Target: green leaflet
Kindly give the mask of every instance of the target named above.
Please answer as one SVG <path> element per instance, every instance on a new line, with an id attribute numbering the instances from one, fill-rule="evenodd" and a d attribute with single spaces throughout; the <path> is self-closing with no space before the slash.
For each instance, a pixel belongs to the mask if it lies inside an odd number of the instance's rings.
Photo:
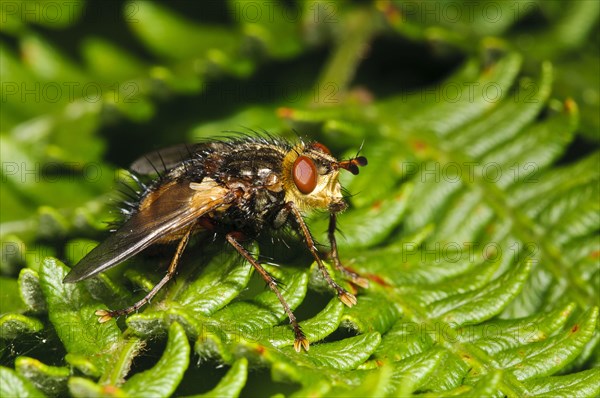
<path id="1" fill-rule="evenodd" d="M 584 345 L 591 337 L 594 332 L 598 315 L 598 308 L 581 314 L 576 323 L 569 329 L 560 334 L 541 342 L 531 344 L 527 349 L 509 350 L 498 357 L 499 361 L 503 366 L 507 366 L 517 378 L 521 380 L 544 375 L 552 374 L 563 367 L 573 358 L 578 355 Z"/>
<path id="2" fill-rule="evenodd" d="M 467 122 L 474 119 L 490 109 L 499 105 L 507 94 L 521 66 L 522 58 L 519 54 L 509 53 L 498 62 L 481 74 L 476 81 L 468 81 L 449 79 L 446 84 L 442 84 L 437 92 L 426 97 L 427 105 L 419 112 L 414 113 L 402 122 L 406 129 L 433 131 L 442 136 L 461 127 Z M 452 96 L 447 94 L 449 90 L 461 84 L 469 84 L 473 87 L 468 95 L 461 95 L 456 102 Z M 443 95 L 448 97 L 446 101 L 440 101 Z"/>
<path id="3" fill-rule="evenodd" d="M 362 379 L 361 385 L 357 388 L 350 390 L 346 387 L 342 386 L 331 390 L 327 392 L 327 396 L 334 397 L 380 397 L 385 395 L 385 393 L 390 391 L 390 383 L 393 377 L 393 369 L 389 366 L 384 366 L 368 374 Z M 297 396 L 302 396 L 301 394 L 297 394 Z"/>
<path id="4" fill-rule="evenodd" d="M 372 332 L 331 343 L 325 343 L 312 346 L 310 350 L 310 355 L 303 355 L 298 360 L 306 364 L 310 364 L 317 367 L 326 367 L 344 370 L 354 369 L 368 358 L 380 342 L 381 338 L 380 333 Z"/>
<path id="5" fill-rule="evenodd" d="M 600 392 L 600 371 L 596 368 L 569 375 L 547 377 L 529 380 L 525 383 L 532 396 L 546 396 L 551 395 L 557 397 L 568 397 L 577 395 L 586 396 L 597 396 Z"/>
<path id="6" fill-rule="evenodd" d="M 22 36 L 22 45 L 31 56 L 24 60 L 26 64 L 32 72 L 40 77 L 45 81 L 78 81 L 82 82 L 87 80 L 85 72 L 76 64 L 62 53 L 53 44 L 42 37 L 32 33 Z M 51 101 L 43 101 L 46 103 Z M 66 98 L 61 99 L 66 100 Z"/>
<path id="7" fill-rule="evenodd" d="M 227 2 L 231 13 L 240 23 L 241 27 L 248 36 L 257 40 L 264 46 L 269 55 L 276 59 L 281 58 L 288 58 L 298 54 L 302 50 L 303 44 L 302 40 L 298 32 L 298 27 L 299 18 L 290 19 L 288 15 L 289 11 L 285 5 L 278 2 L 270 3 L 257 3 L 252 5 L 249 10 L 247 4 L 236 2 Z M 248 19 L 243 17 L 246 12 L 256 13 L 257 18 Z"/>
<path id="8" fill-rule="evenodd" d="M 67 391 L 67 381 L 70 375 L 70 370 L 65 367 L 48 366 L 35 359 L 27 357 L 18 357 L 15 362 L 15 366 L 18 373 L 30 381 L 40 390 L 50 396 L 57 396 Z"/>
<path id="9" fill-rule="evenodd" d="M 433 304 L 429 310 L 430 314 L 438 317 L 446 323 L 454 323 L 460 325 L 467 323 L 477 323 L 501 312 L 504 307 L 519 293 L 528 274 L 530 268 L 529 264 L 525 264 L 486 286 L 485 288 L 452 297 Z"/>
<path id="10" fill-rule="evenodd" d="M 13 339 L 24 334 L 32 334 L 43 330 L 44 326 L 42 322 L 34 318 L 28 317 L 24 315 L 12 313 L 4 314 L 0 317 L 0 337 L 4 339 Z"/>
<path id="11" fill-rule="evenodd" d="M 383 335 L 381 344 L 377 348 L 375 355 L 376 359 L 384 360 L 399 361 L 413 357 L 409 364 L 422 358 L 416 355 L 423 353 L 433 346 L 433 341 L 432 337 L 436 330 L 433 328 L 428 328 L 426 324 L 403 320 L 399 320 L 387 333 Z M 428 355 L 433 351 L 429 351 Z"/>
<path id="12" fill-rule="evenodd" d="M 472 389 L 465 394 L 462 394 L 468 397 L 473 397 L 490 396 L 496 393 L 502 379 L 502 374 L 499 370 L 488 374 L 478 380 L 475 384 Z"/>
<path id="13" fill-rule="evenodd" d="M 421 242 L 411 239 L 404 241 L 398 242 L 381 249 L 373 249 L 366 251 L 349 251 L 345 254 L 354 261 L 357 268 L 363 272 L 368 272 L 388 283 L 396 286 L 429 285 L 438 283 L 442 284 L 452 277 L 459 277 L 464 274 L 471 273 L 479 264 L 470 260 L 469 251 L 450 256 L 444 255 L 444 246 L 439 245 L 420 247 Z M 449 246 L 447 253 L 451 253 L 454 248 Z"/>
<path id="14" fill-rule="evenodd" d="M 176 61 L 188 61 L 179 63 L 174 71 L 164 68 L 155 68 L 153 71 L 156 77 L 167 82 L 176 89 L 196 92 L 201 89 L 201 81 L 198 77 L 198 72 L 204 72 L 214 63 L 221 68 L 237 75 L 246 76 L 253 71 L 253 62 L 237 56 L 242 44 L 243 36 L 238 32 L 216 24 L 197 24 L 157 4 L 148 3 L 140 4 L 130 1 L 124 9 L 124 15 L 130 27 L 152 52 L 159 56 Z M 157 31 L 156 26 L 162 27 Z"/>
<path id="15" fill-rule="evenodd" d="M 261 331 L 266 327 L 278 324 L 286 315 L 277 298 L 270 290 L 266 290 L 250 301 L 242 301 L 236 302 L 215 313 L 213 317 L 219 326 L 231 333 L 239 334 L 238 338 L 260 341 L 262 336 Z M 282 294 L 292 309 L 296 308 L 305 296 L 308 282 L 308 275 L 304 272 L 293 271 L 283 268 L 277 268 L 265 265 L 265 267 L 275 278 L 283 283 Z"/>
<path id="16" fill-rule="evenodd" d="M 458 337 L 459 341 L 474 343 L 479 348 L 491 355 L 513 348 L 517 348 L 536 341 L 544 340 L 562 328 L 573 311 L 575 306 L 571 304 L 568 306 L 548 313 L 544 313 L 516 320 L 491 320 L 478 325 L 470 325 L 457 329 Z"/>
<path id="17" fill-rule="evenodd" d="M 176 301 L 192 313 L 199 313 L 203 315 L 210 315 L 224 306 L 234 299 L 244 286 L 246 286 L 252 274 L 253 268 L 251 264 L 241 260 L 235 253 L 227 253 L 227 255 L 221 255 L 215 256 L 208 266 L 203 269 L 201 275 L 192 282 L 186 284 L 182 288 L 181 294 L 176 296 Z"/>
<path id="18" fill-rule="evenodd" d="M 105 388 L 88 379 L 77 377 L 72 377 L 69 381 L 69 391 L 72 396 L 80 398 L 89 397 L 128 397 L 121 389 L 111 386 Z"/>
<path id="19" fill-rule="evenodd" d="M 552 65 L 545 62 L 542 66 L 541 77 L 539 81 L 533 81 L 529 79 L 523 79 L 519 81 L 518 89 L 512 94 L 513 101 L 503 101 L 490 113 L 472 122 L 464 129 L 458 129 L 452 132 L 449 141 L 453 148 L 462 150 L 471 157 L 478 158 L 501 143 L 506 142 L 518 134 L 524 127 L 532 122 L 544 105 L 550 94 L 553 77 Z M 488 130 L 488 134 L 481 135 L 482 128 Z"/>
<path id="20" fill-rule="evenodd" d="M 134 56 L 121 49 L 116 45 L 108 41 L 96 37 L 92 37 L 86 39 L 82 48 L 83 55 L 85 59 L 86 66 L 91 69 L 92 73 L 102 79 L 122 81 L 122 80 L 132 78 L 143 72 L 144 66 L 142 62 Z"/>
<path id="21" fill-rule="evenodd" d="M 238 397 L 246 381 L 248 374 L 248 362 L 246 358 L 241 358 L 234 363 L 226 375 L 215 388 L 208 392 L 203 394 L 187 397 L 190 398 L 206 398 L 231 397 L 233 398 Z"/>
<path id="22" fill-rule="evenodd" d="M 343 321 L 349 322 L 355 326 L 359 332 L 367 332 L 376 331 L 383 334 L 391 328 L 398 316 L 398 312 L 394 305 L 390 302 L 382 295 L 369 294 L 367 295 L 360 295 L 357 304 L 351 308 L 347 309 L 345 314 L 342 318 Z"/>
<path id="23" fill-rule="evenodd" d="M 0 367 L 0 394 L 4 397 L 45 397 L 32 383 L 17 374 L 14 370 L 4 367 Z"/>
<path id="24" fill-rule="evenodd" d="M 102 324 L 98 323 L 95 311 L 101 308 L 101 304 L 93 299 L 82 284 L 63 284 L 62 280 L 66 276 L 68 268 L 55 259 L 47 258 L 44 262 L 40 271 L 40 282 L 48 307 L 50 320 L 63 344 L 69 353 L 86 358 L 100 371 L 104 370 L 110 359 L 110 355 L 98 355 L 99 352 L 111 353 L 121 341 L 121 333 L 114 320 Z"/>
<path id="25" fill-rule="evenodd" d="M 169 336 L 166 348 L 160 360 L 152 369 L 135 375 L 126 381 L 122 388 L 128 395 L 133 396 L 157 397 L 168 396 L 173 392 L 179 383 L 189 363 L 190 347 L 183 327 L 177 323 L 173 323 L 169 329 Z"/>
<path id="26" fill-rule="evenodd" d="M 442 350 L 435 349 L 427 352 L 419 356 L 412 356 L 404 360 L 393 363 L 393 377 L 390 384 L 389 389 L 391 393 L 399 395 L 409 394 L 415 390 L 419 390 L 421 386 L 425 385 L 427 379 L 431 377 L 432 373 L 440 366 L 441 362 L 447 358 L 447 353 Z"/>
<path id="27" fill-rule="evenodd" d="M 47 306 L 42 293 L 38 273 L 30 268 L 23 268 L 20 273 L 18 279 L 20 295 L 23 301 L 32 312 L 47 312 Z"/>
<path id="28" fill-rule="evenodd" d="M 440 360 L 440 367 L 431 373 L 428 378 L 424 379 L 419 389 L 429 391 L 445 392 L 461 386 L 465 376 L 469 369 L 467 364 L 462 359 L 450 354 L 443 356 Z"/>
<path id="29" fill-rule="evenodd" d="M 305 333 L 307 338 L 311 342 L 316 342 L 326 337 L 337 329 L 342 319 L 342 315 L 344 311 L 344 306 L 337 298 L 333 298 L 326 307 L 313 318 L 304 321 L 300 320 L 300 325 Z M 285 346 L 292 346 L 294 341 L 294 337 L 292 329 L 288 325 L 274 326 L 269 332 L 271 337 L 269 342 L 276 347 Z M 361 303 L 365 298 L 361 297 Z"/>
<path id="30" fill-rule="evenodd" d="M 207 51 L 211 49 L 227 50 L 232 51 L 238 46 L 239 36 L 222 27 L 216 26 L 204 26 L 194 24 L 158 5 L 152 4 L 141 4 L 131 3 L 123 9 L 127 21 L 138 36 L 157 54 L 171 58 L 185 58 L 198 54 L 203 55 Z M 162 26 L 161 31 L 152 29 L 151 26 Z"/>

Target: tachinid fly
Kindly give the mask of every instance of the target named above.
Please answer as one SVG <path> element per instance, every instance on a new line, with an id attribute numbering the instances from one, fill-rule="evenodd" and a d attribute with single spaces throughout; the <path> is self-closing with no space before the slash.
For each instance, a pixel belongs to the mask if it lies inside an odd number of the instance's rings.
<path id="1" fill-rule="evenodd" d="M 356 303 L 356 298 L 333 280 L 324 265 L 303 216 L 312 210 L 320 209 L 329 211 L 329 224 L 328 235 L 331 247 L 331 257 L 336 269 L 355 284 L 364 287 L 368 286 L 368 281 L 343 266 L 339 260 L 335 236 L 336 226 L 336 215 L 348 207 L 342 196 L 338 175 L 341 168 L 358 175 L 358 167 L 367 165 L 367 158 L 360 156 L 339 162 L 324 145 L 316 142 L 301 142 L 294 144 L 276 138 L 260 136 L 241 136 L 220 141 L 216 140 L 167 148 L 138 159 L 131 166 L 133 177 L 156 174 L 157 167 L 161 166 L 165 171 L 148 186 L 143 185 L 137 201 L 131 204 L 123 224 L 104 241 L 83 258 L 64 279 L 65 283 L 77 282 L 95 275 L 119 264 L 154 244 L 177 243 L 175 254 L 164 277 L 144 298 L 128 308 L 109 311 L 100 309 L 96 312 L 101 322 L 136 311 L 150 300 L 174 275 L 180 258 L 192 234 L 202 231 L 213 231 L 222 235 L 258 272 L 277 296 L 289 318 L 295 334 L 294 349 L 299 352 L 303 348 L 308 351 L 309 344 L 294 315 L 278 289 L 277 283 L 243 245 L 243 241 L 255 238 L 261 233 L 290 226 L 299 232 L 328 284 L 336 291 L 340 300 L 349 307 Z"/>

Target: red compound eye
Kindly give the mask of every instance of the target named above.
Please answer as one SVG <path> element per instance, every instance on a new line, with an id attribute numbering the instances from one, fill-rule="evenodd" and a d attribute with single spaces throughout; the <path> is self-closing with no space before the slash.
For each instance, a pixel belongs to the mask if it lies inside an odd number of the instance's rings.
<path id="1" fill-rule="evenodd" d="M 312 160 L 305 156 L 299 156 L 293 164 L 292 173 L 294 182 L 300 192 L 304 194 L 309 194 L 314 190 L 317 184 L 317 180 L 318 176 L 315 164 Z"/>

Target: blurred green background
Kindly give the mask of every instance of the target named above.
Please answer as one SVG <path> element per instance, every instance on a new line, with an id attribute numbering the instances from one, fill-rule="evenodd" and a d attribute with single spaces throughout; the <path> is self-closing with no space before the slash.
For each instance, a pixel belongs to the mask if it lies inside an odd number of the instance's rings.
<path id="1" fill-rule="evenodd" d="M 0 9 L 0 138 L 2 163 L 0 203 L 1 267 L 2 395 L 191 395 L 214 389 L 213 395 L 245 396 L 277 394 L 382 396 L 414 393 L 508 395 L 560 393 L 592 396 L 599 393 L 597 308 L 600 272 L 598 268 L 600 100 L 600 2 L 594 1 L 206 1 L 47 1 L 2 1 Z M 293 356 L 284 320 L 269 300 L 247 267 L 230 277 L 216 259 L 195 285 L 182 284 L 167 295 L 164 304 L 113 326 L 95 344 L 74 344 L 66 335 L 97 326 L 85 315 L 99 305 L 127 303 L 161 276 L 154 260 L 139 260 L 123 279 L 124 267 L 94 284 L 63 288 L 57 275 L 67 269 L 47 255 L 72 265 L 106 234 L 106 222 L 113 220 L 112 191 L 130 163 L 144 153 L 166 146 L 250 129 L 263 130 L 292 139 L 300 137 L 322 141 L 338 156 L 352 156 L 361 145 L 371 164 L 358 176 L 342 180 L 352 194 L 352 209 L 341 217 L 343 259 L 375 282 L 352 311 L 343 308 L 324 290 L 300 245 L 288 250 L 261 244 L 262 254 L 283 265 L 281 279 L 299 291 L 295 304 L 314 342 L 325 338 L 304 357 Z M 225 323 L 232 307 L 255 313 L 256 322 L 237 326 L 252 331 L 281 327 L 282 339 L 235 340 L 235 329 L 199 340 L 200 330 L 181 311 Z M 512 336 L 495 349 L 476 338 L 463 342 L 454 334 L 464 325 L 512 330 L 529 322 L 542 324 L 532 340 Z M 429 339 L 407 331 L 405 322 L 430 326 L 444 322 L 452 334 Z M 315 235 L 321 240 L 325 225 L 319 214 L 310 221 Z M 430 254 L 441 243 L 444 254 L 460 255 L 459 263 Z M 477 255 L 462 262 L 468 241 L 478 243 Z M 544 352 L 556 356 L 556 366 L 540 370 Z M 490 264 L 489 246 L 497 252 L 514 253 Z M 205 296 L 229 297 L 218 304 L 204 304 Z M 155 391 L 144 385 L 160 379 Z M 576 326 L 582 336 L 566 333 Z"/>

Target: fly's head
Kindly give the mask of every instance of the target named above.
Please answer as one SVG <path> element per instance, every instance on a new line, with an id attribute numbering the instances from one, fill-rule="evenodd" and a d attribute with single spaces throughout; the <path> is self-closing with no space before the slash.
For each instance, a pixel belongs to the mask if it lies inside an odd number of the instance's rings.
<path id="1" fill-rule="evenodd" d="M 348 160 L 340 161 L 333 157 L 328 148 L 319 143 L 314 142 L 308 144 L 300 143 L 287 153 L 283 162 L 283 184 L 285 191 L 285 202 L 293 201 L 302 211 L 309 211 L 315 209 L 327 210 L 333 213 L 340 212 L 346 209 L 347 205 L 343 197 L 339 180 L 340 169 L 344 169 L 356 175 L 359 171 L 358 167 L 367 165 L 367 159 L 361 156 Z"/>

